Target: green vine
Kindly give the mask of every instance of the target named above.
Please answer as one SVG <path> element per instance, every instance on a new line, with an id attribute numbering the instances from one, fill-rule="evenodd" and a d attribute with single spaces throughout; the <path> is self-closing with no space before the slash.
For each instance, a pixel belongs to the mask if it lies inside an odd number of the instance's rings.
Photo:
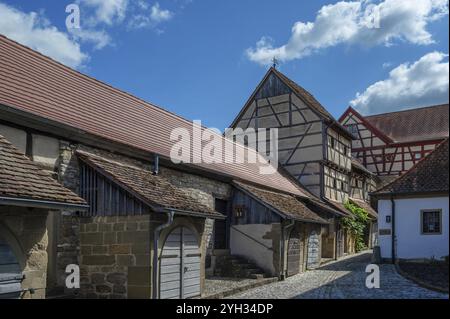
<path id="1" fill-rule="evenodd" d="M 355 239 L 355 248 L 356 252 L 362 251 L 367 248 L 367 247 L 364 241 L 364 231 L 367 226 L 369 222 L 368 214 L 365 209 L 362 208 L 349 201 L 348 201 L 343 205 L 352 212 L 353 216 L 345 217 L 341 219 L 341 223 L 342 227 L 350 232 Z"/>

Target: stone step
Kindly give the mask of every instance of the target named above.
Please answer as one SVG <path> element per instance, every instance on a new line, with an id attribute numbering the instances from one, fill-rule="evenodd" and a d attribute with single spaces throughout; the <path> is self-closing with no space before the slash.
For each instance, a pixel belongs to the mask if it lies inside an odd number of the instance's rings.
<path id="1" fill-rule="evenodd" d="M 222 256 L 217 256 L 215 269 L 214 274 L 217 276 L 227 277 L 242 278 L 249 278 L 254 279 L 265 278 L 266 276 L 265 272 L 245 257 L 232 255 L 220 255 Z"/>
<path id="2" fill-rule="evenodd" d="M 213 251 L 213 255 L 216 256 L 226 257 L 227 256 L 231 256 L 230 254 L 230 250 L 228 249 L 214 249 Z"/>

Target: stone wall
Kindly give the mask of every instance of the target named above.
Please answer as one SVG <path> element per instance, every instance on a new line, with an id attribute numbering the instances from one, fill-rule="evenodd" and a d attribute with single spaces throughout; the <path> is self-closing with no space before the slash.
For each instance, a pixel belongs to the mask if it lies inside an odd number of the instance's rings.
<path id="1" fill-rule="evenodd" d="M 164 214 L 155 213 L 150 215 L 80 218 L 80 231 L 81 259 L 80 269 L 81 277 L 81 287 L 80 294 L 81 298 L 136 299 L 147 299 L 152 297 L 153 237 L 156 227 L 167 220 Z M 201 254 L 201 274 L 204 279 L 204 266 L 206 247 L 204 218 L 175 217 L 174 222 L 162 232 L 159 241 L 158 255 L 160 254 L 165 239 L 175 227 L 184 226 L 194 229 L 199 238 L 199 243 Z M 205 284 L 202 279 L 201 288 Z"/>
<path id="2" fill-rule="evenodd" d="M 186 191 L 193 197 L 203 204 L 213 209 L 215 208 L 215 199 L 217 198 L 226 200 L 230 200 L 231 192 L 231 186 L 228 184 L 201 176 L 163 167 L 161 167 L 159 174 L 170 180 L 170 182 Z M 210 259 L 211 257 L 213 246 L 213 241 L 214 219 L 206 219 L 204 234 L 206 242 L 206 258 Z M 213 269 L 209 270 L 212 274 Z"/>
<path id="3" fill-rule="evenodd" d="M 48 241 L 46 223 L 48 212 L 47 210 L 8 206 L 0 206 L 0 231 L 2 236 L 10 246 L 16 258 L 25 277 L 22 283 L 22 289 L 26 290 L 32 288 L 36 291 L 32 294 L 28 291 L 24 292 L 22 298 L 33 299 L 45 298 L 46 286 L 47 262 L 47 254 L 46 250 Z"/>
<path id="4" fill-rule="evenodd" d="M 65 289 L 65 281 L 67 274 L 64 272 L 68 264 L 80 264 L 79 255 L 80 248 L 79 235 L 80 222 L 77 213 L 70 211 L 61 211 L 61 214 L 50 214 L 48 224 L 52 225 L 49 229 L 49 249 L 48 247 L 50 269 L 52 269 L 52 273 L 49 273 L 49 278 L 48 283 L 51 290 L 51 294 L 59 295 L 62 293 L 69 294 L 75 291 Z M 78 162 L 74 156 L 76 145 L 65 141 L 60 140 L 60 153 L 56 163 L 55 169 L 57 173 L 59 182 L 65 187 L 79 194 L 79 171 Z"/>
<path id="5" fill-rule="evenodd" d="M 156 226 L 162 223 L 164 215 L 151 214 L 153 215 L 80 218 L 80 231 L 81 262 L 80 266 L 81 280 L 81 297 L 86 298 L 151 298 L 151 247 L 153 231 Z"/>

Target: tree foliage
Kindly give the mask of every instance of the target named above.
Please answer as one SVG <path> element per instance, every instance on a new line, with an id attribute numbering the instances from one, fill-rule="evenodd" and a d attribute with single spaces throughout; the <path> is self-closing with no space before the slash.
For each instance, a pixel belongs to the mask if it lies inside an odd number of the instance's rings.
<path id="1" fill-rule="evenodd" d="M 364 241 L 364 231 L 367 226 L 369 222 L 369 218 L 368 214 L 366 210 L 351 202 L 347 201 L 344 205 L 348 210 L 352 212 L 353 216 L 345 217 L 341 219 L 341 224 L 344 229 L 348 230 L 355 239 L 355 248 L 356 252 L 362 251 L 367 248 Z"/>

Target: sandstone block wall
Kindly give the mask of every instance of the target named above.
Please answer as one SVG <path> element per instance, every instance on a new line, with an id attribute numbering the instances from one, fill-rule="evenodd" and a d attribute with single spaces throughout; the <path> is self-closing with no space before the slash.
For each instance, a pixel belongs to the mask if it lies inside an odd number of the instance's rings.
<path id="1" fill-rule="evenodd" d="M 22 289 L 26 290 L 31 288 L 35 291 L 32 295 L 28 290 L 22 294 L 22 298 L 31 299 L 38 299 L 45 298 L 46 290 L 47 258 L 47 254 L 46 250 L 48 241 L 46 223 L 48 212 L 47 210 L 8 206 L 0 206 L 0 230 L 2 237 L 10 246 L 16 258 L 25 277 L 22 283 Z"/>
<path id="2" fill-rule="evenodd" d="M 124 216 L 80 218 L 80 249 L 81 297 L 86 298 L 151 298 L 152 251 L 153 232 L 156 227 L 163 222 L 164 215 L 153 214 L 140 216 Z"/>

